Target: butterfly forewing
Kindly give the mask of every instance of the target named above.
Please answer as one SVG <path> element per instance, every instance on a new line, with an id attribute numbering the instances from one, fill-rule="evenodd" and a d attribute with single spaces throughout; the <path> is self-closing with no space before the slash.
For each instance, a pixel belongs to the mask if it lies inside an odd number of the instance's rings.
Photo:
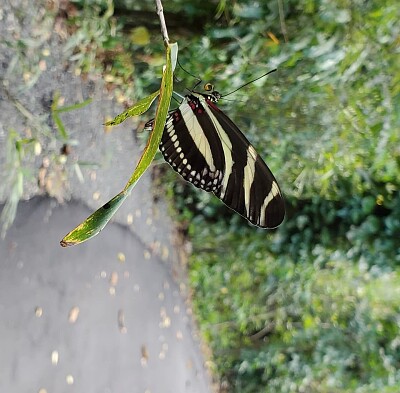
<path id="1" fill-rule="evenodd" d="M 219 96 L 192 92 L 184 100 L 180 106 L 169 114 L 160 145 L 160 149 L 166 161 L 186 180 L 194 185 L 207 191 L 211 191 L 229 207 L 247 219 L 254 225 L 264 228 L 273 228 L 279 225 L 283 220 L 285 212 L 283 199 L 278 185 L 272 173 L 240 130 L 215 104 Z M 152 123 L 150 122 L 145 126 L 150 127 Z"/>
<path id="2" fill-rule="evenodd" d="M 166 124 L 160 145 L 160 149 L 166 161 L 186 180 L 198 187 L 207 191 L 215 191 L 220 187 L 223 178 L 224 160 L 221 140 L 215 139 L 212 129 L 210 120 L 197 99 L 194 97 L 191 99 L 186 98 L 178 109 L 171 112 L 167 119 Z"/>

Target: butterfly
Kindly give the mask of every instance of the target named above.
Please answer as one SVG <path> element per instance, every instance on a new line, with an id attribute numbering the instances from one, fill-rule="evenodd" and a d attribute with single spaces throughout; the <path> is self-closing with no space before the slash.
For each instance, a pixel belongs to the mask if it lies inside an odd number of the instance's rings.
<path id="1" fill-rule="evenodd" d="M 275 228 L 283 221 L 285 213 L 284 201 L 278 183 L 268 167 L 245 136 L 228 116 L 216 105 L 222 94 L 212 90 L 212 85 L 206 84 L 204 89 L 212 91 L 205 93 L 193 91 L 186 95 L 178 108 L 170 111 L 168 115 L 159 148 L 164 158 L 171 166 L 177 172 L 187 181 L 195 186 L 208 192 L 212 192 L 230 208 L 244 217 L 253 225 L 263 228 Z M 145 130 L 152 130 L 154 119 L 146 123 Z"/>

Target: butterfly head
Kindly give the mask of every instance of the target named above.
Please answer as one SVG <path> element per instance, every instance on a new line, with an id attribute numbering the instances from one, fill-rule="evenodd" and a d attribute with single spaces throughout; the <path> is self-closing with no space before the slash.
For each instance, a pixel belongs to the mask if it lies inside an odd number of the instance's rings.
<path id="1" fill-rule="evenodd" d="M 221 94 L 217 91 L 214 90 L 214 85 L 213 85 L 210 83 L 206 83 L 204 86 L 204 90 L 210 93 L 206 94 L 207 98 L 211 101 L 215 103 L 221 98 Z"/>

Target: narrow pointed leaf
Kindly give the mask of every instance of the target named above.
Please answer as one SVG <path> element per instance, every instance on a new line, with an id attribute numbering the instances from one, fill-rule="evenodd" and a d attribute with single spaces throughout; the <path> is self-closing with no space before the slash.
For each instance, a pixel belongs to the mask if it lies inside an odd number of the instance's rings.
<path id="1" fill-rule="evenodd" d="M 154 125 L 146 146 L 135 170 L 124 189 L 125 191 L 130 192 L 136 183 L 151 163 L 156 153 L 161 140 L 171 100 L 173 89 L 173 72 L 171 58 L 171 52 L 178 44 L 170 44 L 167 49 L 167 62 L 161 83 L 160 92 L 160 97 L 156 113 Z"/>
<path id="2" fill-rule="evenodd" d="M 116 212 L 122 203 L 127 197 L 138 180 L 150 164 L 154 157 L 158 148 L 161 139 L 167 116 L 173 89 L 173 67 L 171 59 L 171 50 L 176 58 L 177 51 L 177 44 L 168 45 L 167 52 L 167 62 L 161 83 L 160 91 L 155 93 L 153 101 L 159 92 L 160 96 L 153 129 L 149 137 L 148 142 L 136 168 L 133 174 L 123 190 L 89 217 L 77 227 L 64 237 L 60 244 L 64 247 L 78 244 L 90 239 L 100 232 Z"/>
<path id="3" fill-rule="evenodd" d="M 115 117 L 114 119 L 105 123 L 105 126 L 112 126 L 120 124 L 128 118 L 134 116 L 138 116 L 146 112 L 149 108 L 153 102 L 160 93 L 159 90 L 155 92 L 139 101 L 134 105 Z"/>
<path id="4" fill-rule="evenodd" d="M 95 236 L 102 230 L 112 217 L 126 198 L 129 195 L 124 191 L 122 191 L 92 214 L 72 231 L 65 236 L 60 243 L 61 247 L 65 247 L 81 243 Z"/>

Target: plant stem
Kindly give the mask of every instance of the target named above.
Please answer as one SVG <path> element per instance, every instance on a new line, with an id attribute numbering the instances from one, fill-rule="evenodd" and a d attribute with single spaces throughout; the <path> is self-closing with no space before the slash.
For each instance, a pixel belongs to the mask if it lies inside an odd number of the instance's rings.
<path id="1" fill-rule="evenodd" d="M 284 9 L 282 0 L 278 0 L 278 4 L 279 16 L 281 26 L 281 30 L 284 37 L 285 42 L 287 43 L 288 41 L 288 36 L 287 31 L 284 14 Z"/>
<path id="2" fill-rule="evenodd" d="M 169 42 L 169 38 L 168 34 L 165 20 L 164 16 L 162 3 L 161 0 L 156 0 L 156 9 L 160 20 L 161 30 L 165 46 L 168 46 Z"/>

